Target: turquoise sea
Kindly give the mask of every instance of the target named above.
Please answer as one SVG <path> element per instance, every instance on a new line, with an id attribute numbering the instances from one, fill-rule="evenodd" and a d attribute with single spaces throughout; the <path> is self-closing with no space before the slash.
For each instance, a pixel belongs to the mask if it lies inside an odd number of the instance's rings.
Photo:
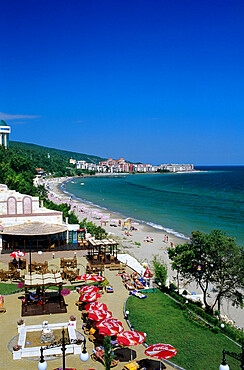
<path id="1" fill-rule="evenodd" d="M 105 209 L 109 209 L 122 215 L 142 221 L 156 228 L 171 232 L 179 236 L 188 238 L 192 230 L 198 230 L 206 232 L 216 228 L 224 230 L 230 236 L 235 237 L 239 245 L 244 245 L 244 166 L 223 166 L 219 167 L 195 167 L 203 172 L 180 174 L 153 174 L 121 175 L 115 178 L 93 177 L 72 180 L 62 185 L 62 189 L 77 198 Z M 79 185 L 84 182 L 84 186 Z"/>

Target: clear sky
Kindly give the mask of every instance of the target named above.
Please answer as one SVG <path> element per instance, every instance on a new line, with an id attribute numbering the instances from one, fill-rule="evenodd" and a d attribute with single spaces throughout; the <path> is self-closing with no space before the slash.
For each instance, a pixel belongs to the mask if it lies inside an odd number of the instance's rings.
<path id="1" fill-rule="evenodd" d="M 7 0 L 0 3 L 1 44 L 0 71 L 0 117 L 12 126 L 11 140 L 15 140 L 105 157 L 124 158 L 131 161 L 149 163 L 244 164 L 244 0 L 103 0 L 46 0 Z"/>

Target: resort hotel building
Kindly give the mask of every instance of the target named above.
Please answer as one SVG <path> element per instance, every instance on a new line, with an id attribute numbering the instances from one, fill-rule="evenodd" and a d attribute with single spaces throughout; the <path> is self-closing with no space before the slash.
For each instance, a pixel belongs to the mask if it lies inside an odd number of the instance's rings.
<path id="1" fill-rule="evenodd" d="M 13 190 L 9 190 L 6 185 L 0 183 L 0 253 L 16 249 L 26 250 L 46 250 L 67 249 L 68 245 L 76 243 L 77 248 L 78 239 L 81 240 L 85 238 L 85 231 L 79 229 L 79 224 L 73 224 L 63 223 L 63 217 L 62 212 L 48 209 L 39 204 L 39 198 L 19 193 Z"/>
<path id="2" fill-rule="evenodd" d="M 11 129 L 4 120 L 1 120 L 0 123 L 0 145 L 6 147 L 4 148 L 8 148 L 9 146 L 9 135 L 11 131 Z"/>

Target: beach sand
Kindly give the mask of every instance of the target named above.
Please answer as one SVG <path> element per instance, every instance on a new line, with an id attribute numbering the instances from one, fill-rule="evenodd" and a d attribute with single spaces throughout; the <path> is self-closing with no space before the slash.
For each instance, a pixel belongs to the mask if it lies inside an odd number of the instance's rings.
<path id="1" fill-rule="evenodd" d="M 49 198 L 55 202 L 61 202 L 60 201 L 69 203 L 80 221 L 85 218 L 89 221 L 93 222 L 97 225 L 102 226 L 110 236 L 118 241 L 120 252 L 129 254 L 137 259 L 141 264 L 147 263 L 150 269 L 153 269 L 153 263 L 152 263 L 154 256 L 155 256 L 166 263 L 168 270 L 168 279 L 176 285 L 177 285 L 176 272 L 171 269 L 171 262 L 168 256 L 167 249 L 173 242 L 173 245 L 185 243 L 187 240 L 178 237 L 163 230 L 158 230 L 146 224 L 140 223 L 133 224 L 137 231 L 123 230 L 121 226 L 109 226 L 117 224 L 120 219 L 123 226 L 125 219 L 115 213 L 75 199 L 70 200 L 70 195 L 63 193 L 60 188 L 61 183 L 70 179 L 66 178 L 59 179 L 55 178 L 55 179 L 48 180 L 49 186 Z M 234 308 L 230 302 L 224 301 L 222 309 L 222 314 L 227 316 L 234 321 L 237 326 L 243 327 L 244 325 L 243 310 Z M 196 292 L 196 294 L 201 294 L 201 291 L 194 283 L 188 284 L 187 281 L 181 280 L 180 283 L 180 288 Z M 93 216 L 95 211 L 96 212 L 103 215 L 103 220 L 111 220 L 101 225 L 101 220 Z M 152 238 L 153 242 L 145 242 L 146 237 Z M 80 208 L 81 207 L 86 210 L 81 213 Z M 165 237 L 166 235 L 169 241 L 165 242 Z M 118 220 L 115 223 L 113 220 Z M 128 231 L 129 235 L 126 234 Z"/>

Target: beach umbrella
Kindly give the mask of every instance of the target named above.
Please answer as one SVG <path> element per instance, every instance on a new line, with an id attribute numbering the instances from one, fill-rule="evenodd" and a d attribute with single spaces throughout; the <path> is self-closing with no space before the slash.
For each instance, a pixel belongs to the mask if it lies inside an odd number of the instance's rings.
<path id="1" fill-rule="evenodd" d="M 94 281 L 99 282 L 105 281 L 105 278 L 101 276 L 97 275 L 92 275 L 92 279 L 90 280 Z"/>
<path id="2" fill-rule="evenodd" d="M 25 256 L 25 252 L 21 251 L 15 251 L 11 253 L 10 256 L 10 257 L 15 258 L 20 258 Z"/>
<path id="3" fill-rule="evenodd" d="M 99 302 L 93 302 L 85 306 L 86 311 L 91 312 L 95 310 L 107 310 L 107 308 L 106 304 Z"/>
<path id="4" fill-rule="evenodd" d="M 101 294 L 99 294 L 95 292 L 90 292 L 92 293 L 84 293 L 84 294 L 80 296 L 80 302 L 91 302 L 95 301 L 100 298 L 101 298 Z"/>
<path id="5" fill-rule="evenodd" d="M 147 267 L 143 275 L 143 278 L 144 276 L 147 280 L 148 279 L 154 275 L 150 272 L 150 271 L 148 267 Z"/>
<path id="6" fill-rule="evenodd" d="M 145 352 L 146 355 L 156 358 L 160 360 L 160 370 L 161 368 L 161 359 L 170 359 L 171 357 L 176 355 L 177 351 L 174 347 L 168 344 L 165 344 L 159 343 L 157 344 L 156 344 L 148 346 Z"/>
<path id="7" fill-rule="evenodd" d="M 110 311 L 104 310 L 94 310 L 90 312 L 89 311 L 88 317 L 92 320 L 96 321 L 100 321 L 111 318 L 112 317 L 112 313 Z"/>
<path id="8" fill-rule="evenodd" d="M 95 286 L 91 285 L 86 286 L 82 287 L 79 291 L 80 294 L 95 292 L 98 292 L 99 290 L 99 288 Z"/>
<path id="9" fill-rule="evenodd" d="M 87 281 L 88 280 L 92 280 L 92 275 L 90 274 L 84 274 L 75 278 L 77 279 L 75 280 L 83 280 Z"/>
<path id="10" fill-rule="evenodd" d="M 124 329 L 121 322 L 119 320 L 111 318 L 112 319 L 106 319 L 102 321 L 96 325 L 99 330 L 99 333 L 106 336 L 113 336 L 119 334 L 124 331 Z"/>
<path id="11" fill-rule="evenodd" d="M 117 340 L 119 344 L 125 345 L 127 346 L 131 346 L 143 343 L 145 340 L 146 335 L 143 333 L 136 331 L 125 331 L 123 332 L 117 336 Z"/>
<path id="12" fill-rule="evenodd" d="M 123 332 L 117 336 L 117 340 L 119 344 L 125 345 L 128 346 L 132 346 L 143 343 L 145 340 L 146 335 L 143 333 L 136 331 L 125 331 Z M 133 360 L 133 356 L 132 349 L 131 350 L 131 361 Z"/>

